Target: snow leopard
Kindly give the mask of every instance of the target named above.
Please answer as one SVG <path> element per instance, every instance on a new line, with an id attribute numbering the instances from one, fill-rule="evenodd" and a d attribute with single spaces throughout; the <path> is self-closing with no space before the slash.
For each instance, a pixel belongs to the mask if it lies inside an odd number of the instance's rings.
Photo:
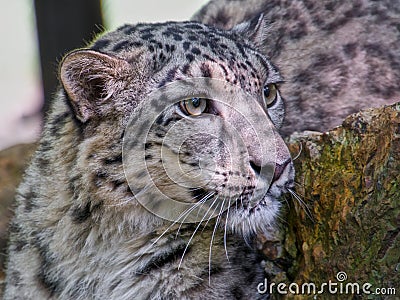
<path id="1" fill-rule="evenodd" d="M 264 299 L 269 297 L 256 288 L 265 281 L 262 257 L 255 248 L 255 236 L 261 233 L 267 236 L 275 231 L 281 205 L 281 196 L 294 188 L 294 171 L 291 156 L 277 129 L 283 124 L 284 103 L 280 93 L 281 76 L 278 69 L 259 49 L 265 36 L 266 19 L 258 15 L 255 20 L 241 23 L 229 30 L 222 30 L 193 21 L 127 25 L 99 37 L 88 47 L 74 51 L 65 56 L 59 67 L 60 87 L 46 120 L 39 146 L 17 192 L 15 217 L 10 226 L 9 256 L 4 297 L 10 299 Z M 177 202 L 190 208 L 175 213 Z M 157 113 L 150 115 L 148 110 L 154 109 Z"/>

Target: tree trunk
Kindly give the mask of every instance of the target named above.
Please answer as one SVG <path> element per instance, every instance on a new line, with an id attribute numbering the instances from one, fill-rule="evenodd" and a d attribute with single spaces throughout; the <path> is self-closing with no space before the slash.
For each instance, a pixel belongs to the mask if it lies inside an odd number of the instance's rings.
<path id="1" fill-rule="evenodd" d="M 313 134 L 295 139 L 292 135 L 289 147 L 293 156 L 300 153 L 295 162 L 297 190 L 303 201 L 291 201 L 285 218 L 283 243 L 267 241 L 264 245 L 264 252 L 274 263 L 269 262 L 266 267 L 270 282 L 297 283 L 301 287 L 301 283 L 315 283 L 318 289 L 322 283 L 343 283 L 343 293 L 331 293 L 333 299 L 385 299 L 391 296 L 365 295 L 344 295 L 347 282 L 359 284 L 361 294 L 363 284 L 370 283 L 371 287 L 365 286 L 368 291 L 375 292 L 375 288 L 385 288 L 386 293 L 393 293 L 395 287 L 398 297 L 400 290 L 400 103 L 392 106 L 368 110 L 349 116 L 341 126 L 325 134 Z M 280 300 L 282 297 L 275 288 L 273 297 Z M 326 287 L 321 299 L 330 298 Z M 300 300 L 305 296 L 297 295 Z"/>
<path id="2" fill-rule="evenodd" d="M 54 93 L 58 85 L 57 72 L 57 62 L 69 51 L 84 46 L 103 30 L 103 20 L 101 10 L 101 1 L 97 0 L 88 0 L 84 1 L 78 0 L 59 1 L 49 0 L 34 0 L 37 30 L 39 46 L 42 79 L 44 95 L 44 101 L 43 112 L 47 111 Z"/>

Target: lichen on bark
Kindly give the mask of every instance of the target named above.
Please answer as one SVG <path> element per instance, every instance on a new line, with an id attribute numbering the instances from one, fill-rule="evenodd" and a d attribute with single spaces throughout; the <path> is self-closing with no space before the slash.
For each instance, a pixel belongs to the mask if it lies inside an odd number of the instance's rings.
<path id="1" fill-rule="evenodd" d="M 371 291 L 376 287 L 395 288 L 400 295 L 400 108 L 399 104 L 373 109 L 369 109 L 347 117 L 341 126 L 322 134 L 313 134 L 289 141 L 289 148 L 293 154 L 300 153 L 295 162 L 297 190 L 310 211 L 312 218 L 307 215 L 307 211 L 296 201 L 292 202 L 285 218 L 288 222 L 284 227 L 285 235 L 283 256 L 275 258 L 277 263 L 281 260 L 290 262 L 290 264 L 279 264 L 286 272 L 285 280 L 299 284 L 306 282 L 321 284 L 330 280 L 338 282 L 336 276 L 338 272 L 346 272 L 347 282 L 363 284 L 368 283 L 372 284 Z M 363 299 L 367 295 L 358 295 Z"/>

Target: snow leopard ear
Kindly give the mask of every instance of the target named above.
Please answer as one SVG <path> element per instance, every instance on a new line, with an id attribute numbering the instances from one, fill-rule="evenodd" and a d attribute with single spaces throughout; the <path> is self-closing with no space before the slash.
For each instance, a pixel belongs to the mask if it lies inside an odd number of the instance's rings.
<path id="1" fill-rule="evenodd" d="M 77 50 L 67 55 L 62 61 L 60 65 L 59 74 L 60 80 L 68 96 L 77 118 L 83 123 L 96 116 L 102 110 L 100 106 L 104 104 L 112 98 L 114 94 L 123 87 L 123 81 L 126 80 L 130 66 L 128 62 L 124 60 L 105 54 L 91 50 Z"/>
<path id="2" fill-rule="evenodd" d="M 249 21 L 244 22 L 237 25 L 232 28 L 231 31 L 239 35 L 244 37 L 249 40 L 259 48 L 262 47 L 266 39 L 269 30 L 269 26 L 265 16 L 262 13 L 260 16 L 256 17 Z"/>

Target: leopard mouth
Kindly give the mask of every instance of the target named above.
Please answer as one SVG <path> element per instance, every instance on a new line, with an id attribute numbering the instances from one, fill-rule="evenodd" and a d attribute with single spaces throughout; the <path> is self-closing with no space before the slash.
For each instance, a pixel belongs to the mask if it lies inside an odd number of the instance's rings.
<path id="1" fill-rule="evenodd" d="M 260 185 L 255 185 L 251 186 L 251 189 L 243 189 L 242 193 L 238 197 L 241 201 L 243 209 L 248 209 L 251 211 L 253 211 L 259 207 L 265 205 L 271 201 L 279 201 L 282 195 L 287 193 L 294 188 L 294 167 L 290 158 L 280 165 L 277 164 L 274 171 L 274 175 L 270 184 L 266 182 Z M 261 187 L 268 185 L 266 191 Z"/>
<path id="2" fill-rule="evenodd" d="M 230 207 L 230 211 L 225 211 L 225 221 L 233 233 L 240 234 L 246 238 L 261 233 L 266 233 L 276 229 L 275 224 L 281 209 L 282 203 L 281 199 L 284 194 L 286 194 L 292 190 L 294 186 L 294 170 L 292 164 L 289 164 L 282 170 L 281 175 L 272 182 L 265 193 L 259 191 L 260 195 L 254 195 L 254 189 L 252 195 L 248 192 L 245 200 L 241 194 Z M 250 202 L 249 197 L 253 197 Z"/>
<path id="3" fill-rule="evenodd" d="M 287 191 L 283 191 L 279 195 L 275 195 L 271 194 L 269 190 L 263 196 L 256 200 L 251 201 L 247 199 L 237 199 L 236 202 L 238 202 L 241 209 L 244 210 L 248 211 L 250 215 L 254 213 L 257 209 L 263 208 L 267 208 L 271 203 L 272 202 L 276 201 L 280 202 L 279 199 L 282 195 L 287 193 Z M 231 207 L 237 204 L 234 203 Z"/>
<path id="4" fill-rule="evenodd" d="M 255 196 L 256 191 L 243 190 L 241 194 L 237 198 L 231 206 L 238 205 L 234 203 L 239 202 L 242 209 L 249 210 L 250 213 L 256 209 L 263 206 L 267 206 L 270 201 L 279 201 L 280 198 L 294 188 L 294 182 L 291 178 L 290 180 L 286 181 L 282 184 L 278 182 L 274 182 L 270 185 L 268 189 L 264 194 L 259 196 Z"/>

